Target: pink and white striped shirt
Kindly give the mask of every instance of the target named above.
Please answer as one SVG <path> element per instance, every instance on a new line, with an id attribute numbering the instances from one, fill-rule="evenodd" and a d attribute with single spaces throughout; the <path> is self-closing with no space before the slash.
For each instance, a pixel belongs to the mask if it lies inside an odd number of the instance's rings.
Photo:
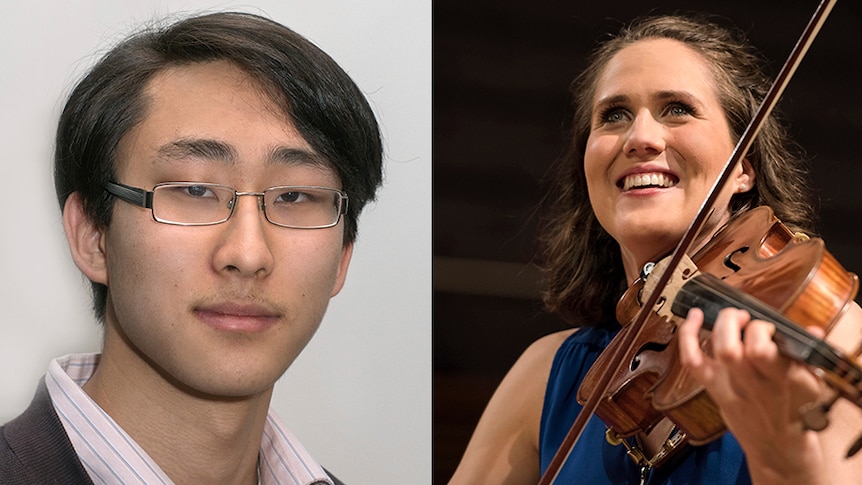
<path id="1" fill-rule="evenodd" d="M 171 480 L 142 448 L 108 415 L 80 387 L 90 379 L 98 363 L 99 354 L 72 354 L 51 361 L 45 380 L 52 402 L 81 462 L 95 484 L 174 484 Z M 259 483 L 263 485 L 287 484 L 294 485 L 334 485 L 326 473 L 281 421 L 271 409 L 268 413 L 260 448 Z"/>

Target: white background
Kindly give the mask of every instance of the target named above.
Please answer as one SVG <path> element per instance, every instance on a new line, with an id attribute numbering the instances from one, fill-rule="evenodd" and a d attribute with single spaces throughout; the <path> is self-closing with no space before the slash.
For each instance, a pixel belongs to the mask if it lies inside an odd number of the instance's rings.
<path id="1" fill-rule="evenodd" d="M 67 353 L 99 350 L 101 329 L 91 316 L 88 286 L 71 263 L 62 233 L 60 215 L 52 189 L 51 157 L 56 119 L 70 87 L 106 48 L 143 23 L 169 15 L 212 10 L 240 10 L 263 14 L 299 31 L 336 59 L 367 95 L 381 123 L 386 144 L 385 187 L 360 218 L 359 236 L 345 289 L 334 299 L 318 334 L 277 386 L 273 406 L 319 461 L 348 484 L 430 484 L 431 458 L 431 0 L 393 1 L 310 0 L 206 3 L 202 1 L 109 0 L 49 1 L 0 0 L 0 235 L 0 365 L 4 390 L 0 398 L 0 423 L 13 418 L 26 407 L 51 358 Z"/>

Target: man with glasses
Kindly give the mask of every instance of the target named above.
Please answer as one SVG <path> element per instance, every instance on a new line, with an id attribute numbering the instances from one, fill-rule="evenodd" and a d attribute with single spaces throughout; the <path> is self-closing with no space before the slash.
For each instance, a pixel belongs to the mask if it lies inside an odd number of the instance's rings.
<path id="1" fill-rule="evenodd" d="M 381 183 L 382 147 L 377 123 L 362 93 L 336 63 L 308 41 L 283 26 L 252 14 L 222 13 L 195 17 L 133 35 L 106 54 L 73 90 L 60 118 L 55 151 L 55 183 L 73 261 L 92 284 L 95 314 L 104 325 L 104 346 L 100 355 L 76 355 L 54 360 L 30 407 L 0 431 L 0 483 L 340 483 L 323 470 L 269 409 L 274 384 L 313 336 L 331 299 L 343 286 L 356 234 L 357 216 Z"/>

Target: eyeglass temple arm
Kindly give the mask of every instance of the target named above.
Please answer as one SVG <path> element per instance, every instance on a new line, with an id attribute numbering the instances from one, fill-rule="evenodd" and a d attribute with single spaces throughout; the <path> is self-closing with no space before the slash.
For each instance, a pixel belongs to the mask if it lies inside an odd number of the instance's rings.
<path id="1" fill-rule="evenodd" d="M 343 193 L 339 195 L 341 199 L 341 206 L 339 214 L 339 216 L 346 215 L 348 207 L 349 199 L 347 195 Z"/>
<path id="2" fill-rule="evenodd" d="M 153 192 L 112 182 L 108 182 L 105 186 L 106 190 L 113 195 L 131 204 L 146 208 L 152 208 L 152 202 Z"/>

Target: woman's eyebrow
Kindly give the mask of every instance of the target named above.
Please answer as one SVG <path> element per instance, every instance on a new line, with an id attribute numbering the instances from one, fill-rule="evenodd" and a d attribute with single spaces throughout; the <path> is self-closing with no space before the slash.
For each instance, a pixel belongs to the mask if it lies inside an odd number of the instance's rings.
<path id="1" fill-rule="evenodd" d="M 676 99 L 680 99 L 693 102 L 699 101 L 697 97 L 688 91 L 682 90 L 664 90 L 656 93 L 652 98 L 660 100 Z"/>
<path id="2" fill-rule="evenodd" d="M 618 94 L 598 99 L 594 106 L 594 109 L 619 104 L 624 104 L 628 102 L 630 98 L 626 95 L 622 94 Z"/>

